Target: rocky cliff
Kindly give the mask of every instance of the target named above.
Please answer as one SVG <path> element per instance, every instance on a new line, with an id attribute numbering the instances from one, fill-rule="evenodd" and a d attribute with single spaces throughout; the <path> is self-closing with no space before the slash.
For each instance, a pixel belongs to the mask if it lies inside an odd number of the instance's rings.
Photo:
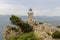
<path id="1" fill-rule="evenodd" d="M 17 36 L 22 33 L 20 27 L 19 26 L 13 27 L 12 28 L 9 24 L 3 31 L 3 40 L 7 40 L 5 39 L 9 38 L 13 36 Z"/>

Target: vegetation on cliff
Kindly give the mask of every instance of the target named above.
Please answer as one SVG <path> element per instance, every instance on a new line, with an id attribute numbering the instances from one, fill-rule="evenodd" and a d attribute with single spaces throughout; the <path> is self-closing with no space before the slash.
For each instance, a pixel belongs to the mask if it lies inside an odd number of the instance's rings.
<path id="1" fill-rule="evenodd" d="M 38 38 L 34 35 L 32 26 L 31 26 L 30 25 L 22 20 L 22 19 L 14 15 L 13 15 L 10 18 L 12 24 L 15 25 L 15 27 L 11 27 L 11 30 L 14 32 L 15 31 L 15 32 L 19 32 L 20 34 L 18 34 L 14 36 L 12 35 L 11 37 L 8 38 L 6 38 L 6 40 L 38 40 Z M 18 29 L 15 28 L 18 26 L 21 29 L 21 34 Z M 18 25 L 16 26 L 16 25 Z M 9 32 L 10 32 L 10 31 Z"/>
<path id="2" fill-rule="evenodd" d="M 60 32 L 59 31 L 55 31 L 52 35 L 53 38 L 60 38 Z"/>
<path id="3" fill-rule="evenodd" d="M 57 26 L 57 28 L 60 28 L 60 26 Z"/>
<path id="4" fill-rule="evenodd" d="M 14 36 L 7 39 L 8 40 L 38 40 L 37 37 L 32 33 L 34 32 L 29 32 L 31 33 L 25 33 L 18 36 Z"/>
<path id="5" fill-rule="evenodd" d="M 21 30 L 26 33 L 27 32 L 31 32 L 33 30 L 32 26 L 31 26 L 27 23 L 26 23 L 20 18 L 14 15 L 13 14 L 10 18 L 11 22 L 13 25 L 17 25 L 20 26 Z"/>
<path id="6" fill-rule="evenodd" d="M 38 22 L 36 22 L 34 23 L 34 27 L 28 24 L 28 22 L 24 22 L 22 19 L 14 15 L 13 15 L 10 17 L 11 24 L 14 25 L 14 27 L 11 27 L 11 26 L 7 26 L 7 31 L 5 31 L 4 36 L 6 38 L 6 40 L 42 40 L 42 39 L 47 39 L 48 38 L 48 39 L 51 39 L 49 36 L 52 36 L 53 38 L 60 38 L 60 32 L 57 31 L 52 31 L 55 32 L 52 35 L 50 34 L 50 31 L 51 31 L 52 27 L 50 27 L 51 26 L 45 23 L 41 23 L 41 22 L 38 23 Z M 38 34 L 38 35 L 35 34 Z M 46 29 L 48 29 L 46 30 Z M 49 34 L 47 35 L 47 34 Z M 39 37 L 38 36 L 39 35 Z M 33 29 L 34 29 L 34 30 Z M 48 30 L 48 31 L 47 31 Z M 41 33 L 41 34 L 40 33 Z"/>

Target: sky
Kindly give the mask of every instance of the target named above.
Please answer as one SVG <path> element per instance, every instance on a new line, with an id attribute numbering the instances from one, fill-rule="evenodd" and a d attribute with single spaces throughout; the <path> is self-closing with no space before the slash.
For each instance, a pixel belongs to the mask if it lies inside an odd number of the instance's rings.
<path id="1" fill-rule="evenodd" d="M 35 16 L 60 16 L 60 0 L 0 0 L 0 15 L 20 15 L 25 16 L 23 15 L 28 15 L 27 12 L 28 14 L 29 8 L 32 8 L 34 15 Z"/>

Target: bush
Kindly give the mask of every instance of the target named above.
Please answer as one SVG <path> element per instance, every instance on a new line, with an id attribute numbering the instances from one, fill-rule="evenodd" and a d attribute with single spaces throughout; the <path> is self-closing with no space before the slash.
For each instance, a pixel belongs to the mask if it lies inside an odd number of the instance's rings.
<path id="1" fill-rule="evenodd" d="M 43 22 L 39 22 L 39 24 L 43 24 Z"/>
<path id="2" fill-rule="evenodd" d="M 31 33 L 26 33 L 21 35 L 17 37 L 18 36 L 8 38 L 7 40 L 38 40 L 34 34 L 32 33 L 34 32 L 29 32 Z"/>
<path id="3" fill-rule="evenodd" d="M 20 40 L 37 40 L 36 36 L 32 33 L 34 32 L 29 32 L 31 33 L 27 33 L 22 35 L 17 39 Z"/>
<path id="4" fill-rule="evenodd" d="M 12 27 L 10 28 L 16 32 L 20 31 L 14 27 Z"/>
<path id="5" fill-rule="evenodd" d="M 50 37 L 51 35 L 51 34 L 47 32 L 46 32 Z"/>
<path id="6" fill-rule="evenodd" d="M 57 26 L 57 28 L 60 28 L 60 26 Z"/>
<path id="7" fill-rule="evenodd" d="M 60 38 L 60 32 L 56 31 L 52 34 L 53 39 L 54 38 Z"/>
<path id="8" fill-rule="evenodd" d="M 32 26 L 31 26 L 23 21 L 22 19 L 14 15 L 13 14 L 10 18 L 11 22 L 13 25 L 17 25 L 20 26 L 20 27 L 23 33 L 24 32 L 31 32 L 33 30 Z"/>
<path id="9" fill-rule="evenodd" d="M 7 38 L 7 40 L 17 40 L 16 37 L 12 36 L 14 37 Z"/>

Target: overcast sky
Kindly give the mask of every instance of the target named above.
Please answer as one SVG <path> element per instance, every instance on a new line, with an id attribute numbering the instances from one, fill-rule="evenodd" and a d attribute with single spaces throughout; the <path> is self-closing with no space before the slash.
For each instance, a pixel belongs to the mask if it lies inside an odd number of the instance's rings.
<path id="1" fill-rule="evenodd" d="M 43 16 L 41 15 L 48 16 L 60 16 L 60 0 L 0 0 L 0 15 L 13 15 L 11 14 L 18 15 L 27 15 L 27 13 L 30 7 L 31 8 L 32 8 L 33 11 L 35 16 Z"/>

